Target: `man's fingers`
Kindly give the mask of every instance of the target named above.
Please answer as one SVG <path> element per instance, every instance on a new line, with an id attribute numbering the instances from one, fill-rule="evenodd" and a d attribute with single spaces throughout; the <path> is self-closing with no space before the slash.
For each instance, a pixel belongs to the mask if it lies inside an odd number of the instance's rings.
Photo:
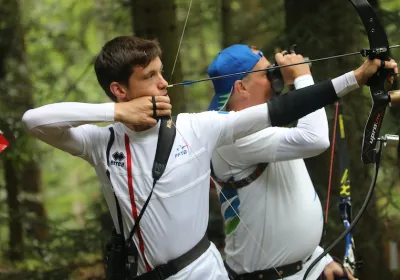
<path id="1" fill-rule="evenodd" d="M 275 55 L 275 59 L 278 63 L 279 65 L 280 60 L 281 62 L 283 58 L 283 54 L 279 52 L 280 53 L 276 53 Z"/>
<path id="2" fill-rule="evenodd" d="M 172 109 L 172 105 L 168 103 L 161 102 L 157 102 L 156 105 L 156 109 L 158 110 L 162 109 L 160 110 L 170 110 Z"/>
<path id="3" fill-rule="evenodd" d="M 172 105 L 168 103 L 157 102 L 156 105 L 156 115 L 159 116 L 167 116 L 171 115 L 171 113 Z M 148 107 L 147 115 L 152 117 L 154 116 L 154 112 L 152 102 L 150 107 Z"/>
<path id="4" fill-rule="evenodd" d="M 166 103 L 170 103 L 170 97 L 167 95 L 163 96 L 155 96 L 155 100 L 158 104 L 158 102 Z"/>
<path id="5" fill-rule="evenodd" d="M 157 124 L 157 120 L 152 117 L 153 116 L 150 116 L 143 118 L 141 122 L 137 125 L 148 125 L 153 126 Z"/>
<path id="6" fill-rule="evenodd" d="M 326 267 L 324 271 L 324 275 L 326 279 L 327 280 L 334 280 L 335 276 L 334 275 L 334 271 L 328 267 Z"/>
<path id="7" fill-rule="evenodd" d="M 170 116 L 172 112 L 170 111 L 172 110 L 157 110 L 157 116 Z"/>
<path id="8" fill-rule="evenodd" d="M 153 126 L 157 124 L 157 120 L 153 118 L 149 118 L 148 121 L 148 125 Z"/>
<path id="9" fill-rule="evenodd" d="M 393 60 L 389 61 L 385 61 L 385 68 L 388 69 L 393 69 L 397 68 L 397 63 Z"/>
<path id="10" fill-rule="evenodd" d="M 398 72 L 397 63 L 393 60 L 388 61 L 384 61 L 379 59 L 375 59 L 374 62 L 379 68 L 384 67 L 386 69 L 394 69 L 396 74 Z"/>
<path id="11" fill-rule="evenodd" d="M 392 59 L 389 61 L 393 63 L 391 64 L 396 66 L 393 68 L 393 72 L 396 74 L 400 73 L 399 72 L 399 70 L 396 62 Z"/>
<path id="12" fill-rule="evenodd" d="M 347 274 L 348 279 L 351 280 L 358 280 L 360 279 L 356 278 L 353 276 L 348 268 L 346 268 Z"/>

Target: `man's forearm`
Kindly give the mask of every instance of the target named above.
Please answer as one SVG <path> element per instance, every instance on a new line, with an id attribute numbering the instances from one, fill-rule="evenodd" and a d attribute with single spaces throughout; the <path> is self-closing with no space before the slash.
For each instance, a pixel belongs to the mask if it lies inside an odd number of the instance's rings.
<path id="1" fill-rule="evenodd" d="M 30 131 L 40 127 L 55 128 L 60 129 L 74 127 L 84 124 L 114 121 L 114 103 L 94 104 L 68 102 L 63 103 L 58 103 L 46 105 L 35 109 L 28 110 L 23 116 L 22 120 L 27 130 Z"/>
<path id="2" fill-rule="evenodd" d="M 358 87 L 357 83 L 352 72 L 349 72 L 330 81 L 325 81 L 308 87 L 293 91 L 273 99 L 267 102 L 270 119 L 272 126 L 284 126 L 307 115 L 312 112 L 334 102 L 344 95 Z"/>
<path id="3" fill-rule="evenodd" d="M 73 128 L 82 125 L 92 123 L 114 121 L 114 103 L 97 104 L 75 103 L 70 103 L 61 103 L 51 104 L 27 111 L 22 118 L 23 123 L 28 133 L 46 143 L 52 146 L 74 155 L 82 155 L 85 149 L 86 138 L 84 137 L 82 127 Z M 88 135 L 88 140 L 92 137 Z"/>

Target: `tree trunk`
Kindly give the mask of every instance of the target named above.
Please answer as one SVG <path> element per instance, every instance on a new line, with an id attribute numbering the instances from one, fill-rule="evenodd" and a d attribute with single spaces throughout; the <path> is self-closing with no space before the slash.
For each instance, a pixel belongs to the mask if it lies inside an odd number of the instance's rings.
<path id="1" fill-rule="evenodd" d="M 40 168 L 32 153 L 36 148 L 35 142 L 25 134 L 21 122 L 22 113 L 33 107 L 33 89 L 29 78 L 23 32 L 20 19 L 19 1 L 0 0 L 0 88 L 2 93 L 0 101 L 0 107 L 2 111 L 0 118 L 0 124 L 10 142 L 10 147 L 1 154 L 4 170 L 4 175 L 7 193 L 7 200 L 9 209 L 10 229 L 9 234 L 10 260 L 18 260 L 23 258 L 23 229 L 28 228 L 29 237 L 41 240 L 49 233 L 46 221 L 46 214 L 41 198 L 41 191 Z"/>
<path id="2" fill-rule="evenodd" d="M 162 59 L 164 67 L 165 77 L 170 84 L 182 81 L 183 77 L 179 56 L 175 63 L 176 55 L 178 52 L 179 44 L 183 26 L 178 28 L 176 13 L 176 5 L 174 0 L 149 0 L 145 1 L 139 0 L 131 0 L 134 31 L 136 36 L 149 39 L 157 39 L 161 46 L 163 53 Z M 182 86 L 177 86 L 169 89 L 174 115 L 186 111 L 186 98 L 184 90 Z M 186 28 L 185 33 L 190 31 Z"/>
<path id="3" fill-rule="evenodd" d="M 13 164 L 12 160 L 4 159 L 3 162 L 4 167 L 5 177 L 7 196 L 7 202 L 9 210 L 9 251 L 8 256 L 11 261 L 22 260 L 23 256 L 23 233 L 21 219 L 20 203 L 18 199 L 19 190 L 17 187 L 19 184 L 18 176 L 17 175 L 17 171 Z"/>
<path id="4" fill-rule="evenodd" d="M 40 167 L 37 160 L 30 158 L 24 165 L 22 168 L 21 190 L 23 191 L 21 199 L 25 216 L 24 222 L 27 227 L 27 235 L 42 241 L 46 240 L 49 236 L 49 229 L 47 223 L 47 213 L 44 206 L 43 201 L 41 173 Z"/>
<path id="5" fill-rule="evenodd" d="M 222 36 L 222 48 L 224 48 L 228 47 L 233 44 L 238 43 L 237 40 L 237 27 L 238 25 L 236 20 L 235 22 L 235 14 L 233 10 L 232 11 L 232 6 L 234 1 L 230 0 L 221 0 L 221 14 Z"/>
<path id="6" fill-rule="evenodd" d="M 362 48 L 367 43 L 365 33 L 360 33 L 360 25 L 355 24 L 357 15 L 351 4 L 337 0 L 327 0 L 323 1 L 315 0 L 303 1 L 285 0 L 286 16 L 286 31 L 289 42 L 298 44 L 297 52 L 312 58 L 350 52 Z M 350 160 L 350 178 L 352 183 L 353 213 L 358 213 L 367 192 L 371 178 L 371 166 L 363 165 L 360 159 L 360 151 L 362 135 L 371 103 L 369 96 L 363 95 L 358 91 L 350 94 L 345 97 L 343 102 L 345 123 L 346 139 Z M 364 260 L 364 266 L 359 275 L 359 279 L 391 279 L 387 264 L 384 260 L 381 240 L 384 233 L 383 224 L 379 222 L 379 216 L 376 206 L 376 200 L 372 199 L 370 207 L 354 231 L 357 251 L 357 256 L 362 256 Z M 312 68 L 313 75 L 316 82 L 331 78 L 352 70 L 361 64 L 362 60 L 358 57 L 333 60 L 322 63 L 313 63 Z M 337 204 L 339 200 L 338 151 L 336 151 L 333 183 L 331 193 L 331 203 L 326 240 L 323 245 L 326 247 L 344 231 L 337 208 Z M 330 155 L 330 149 L 321 155 L 306 161 L 311 176 L 325 208 L 324 201 L 327 196 L 327 191 Z M 332 254 L 343 259 L 344 243 L 334 249 Z M 333 118 L 333 109 L 330 105 L 327 110 L 332 132 Z"/>

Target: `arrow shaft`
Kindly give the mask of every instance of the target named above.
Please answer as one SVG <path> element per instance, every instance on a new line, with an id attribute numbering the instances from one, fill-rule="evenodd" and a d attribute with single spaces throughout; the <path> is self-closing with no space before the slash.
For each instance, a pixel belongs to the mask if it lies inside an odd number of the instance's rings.
<path id="1" fill-rule="evenodd" d="M 246 71 L 240 72 L 224 75 L 213 77 L 206 78 L 195 80 L 191 80 L 169 85 L 166 87 L 169 88 L 179 85 L 182 86 L 190 85 L 196 83 L 224 78 L 240 75 L 265 71 L 270 70 L 279 69 L 293 66 L 312 63 L 314 62 L 318 62 L 350 56 L 359 55 L 362 53 L 360 52 L 354 52 L 350 53 L 331 56 L 320 58 L 309 60 L 302 62 L 291 64 L 285 65 L 281 65 L 255 70 Z M 394 46 L 389 46 L 389 49 L 398 48 L 400 47 L 400 45 L 392 45 Z"/>

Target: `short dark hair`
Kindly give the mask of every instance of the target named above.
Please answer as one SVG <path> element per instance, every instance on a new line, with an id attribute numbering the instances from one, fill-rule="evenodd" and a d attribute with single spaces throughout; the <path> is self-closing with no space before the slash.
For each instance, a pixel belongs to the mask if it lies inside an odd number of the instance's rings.
<path id="1" fill-rule="evenodd" d="M 129 78 L 133 72 L 136 66 L 145 67 L 156 57 L 161 57 L 161 49 L 158 42 L 155 40 L 148 40 L 133 36 L 120 36 L 109 41 L 105 44 L 96 58 L 94 66 L 98 82 L 109 98 L 115 102 L 118 100 L 110 90 L 110 84 L 113 82 L 118 82 L 128 86 L 129 84 Z"/>

